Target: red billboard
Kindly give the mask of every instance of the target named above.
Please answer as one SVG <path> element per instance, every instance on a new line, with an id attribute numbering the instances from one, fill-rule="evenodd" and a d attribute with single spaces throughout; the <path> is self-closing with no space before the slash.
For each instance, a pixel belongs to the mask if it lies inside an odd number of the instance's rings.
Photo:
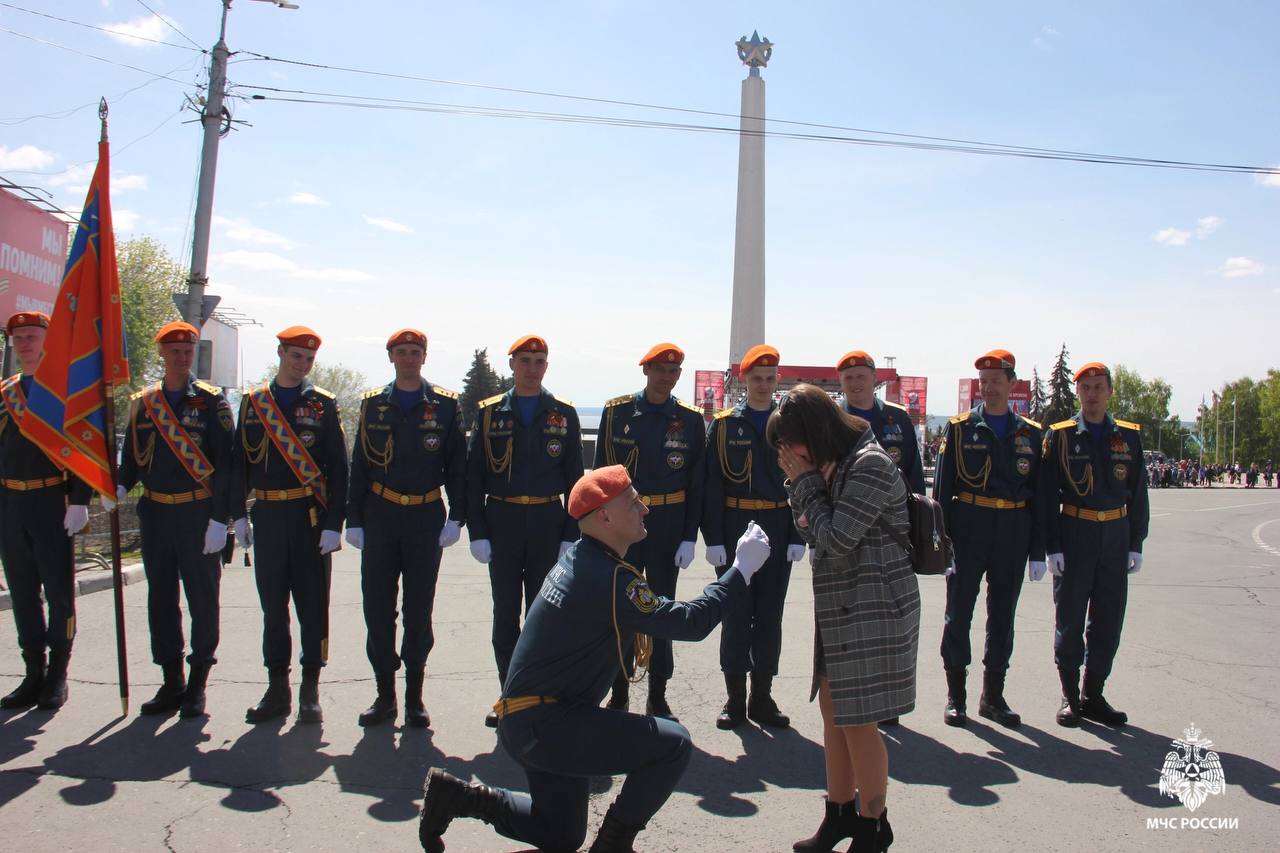
<path id="1" fill-rule="evenodd" d="M 927 377 L 909 376 L 900 376 L 896 383 L 889 383 L 890 386 L 896 385 L 897 397 L 896 401 L 907 409 L 913 423 L 918 426 L 924 423 L 927 416 Z M 886 399 L 891 399 L 886 391 Z"/>
<path id="2" fill-rule="evenodd" d="M 17 311 L 40 311 L 51 314 L 66 263 L 68 228 L 59 218 L 4 190 L 0 190 L 0 323 Z"/>
<path id="3" fill-rule="evenodd" d="M 1030 409 L 1031 386 L 1029 380 L 1015 380 L 1012 384 L 1008 402 L 1011 409 L 1021 415 L 1028 416 Z M 958 412 L 967 412 L 977 403 L 981 401 L 978 379 L 961 379 L 959 383 Z"/>

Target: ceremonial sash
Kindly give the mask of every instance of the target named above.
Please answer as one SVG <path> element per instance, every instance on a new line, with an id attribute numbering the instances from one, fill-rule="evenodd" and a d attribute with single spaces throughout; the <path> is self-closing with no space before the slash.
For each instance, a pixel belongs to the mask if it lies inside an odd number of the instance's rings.
<path id="1" fill-rule="evenodd" d="M 305 486 L 311 485 L 315 492 L 315 496 L 320 505 L 327 507 L 326 482 L 323 474 L 306 447 L 296 435 L 269 390 L 269 385 L 249 391 L 249 400 L 255 412 L 263 424 L 267 434 L 300 483 Z"/>
<path id="2" fill-rule="evenodd" d="M 159 434 L 190 476 L 198 482 L 205 482 L 214 472 L 213 466 L 204 453 L 181 424 L 166 398 L 160 382 L 155 387 L 144 394 L 142 399 L 146 412 L 157 427 Z"/>
<path id="3" fill-rule="evenodd" d="M 25 412 L 26 405 L 25 396 L 22 391 L 19 380 L 20 375 L 16 374 L 4 380 L 1 390 L 5 407 L 11 419 L 16 423 L 20 423 Z"/>

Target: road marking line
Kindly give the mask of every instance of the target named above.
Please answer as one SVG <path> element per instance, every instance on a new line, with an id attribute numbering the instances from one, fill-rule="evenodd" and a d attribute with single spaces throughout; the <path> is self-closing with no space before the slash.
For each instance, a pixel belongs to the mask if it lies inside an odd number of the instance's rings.
<path id="1" fill-rule="evenodd" d="M 1262 538 L 1261 533 L 1262 529 L 1270 524 L 1280 521 L 1280 519 L 1271 519 L 1257 525 L 1252 532 L 1252 537 L 1258 547 L 1264 551 L 1276 557 L 1280 557 L 1280 548 L 1274 547 L 1265 543 Z"/>

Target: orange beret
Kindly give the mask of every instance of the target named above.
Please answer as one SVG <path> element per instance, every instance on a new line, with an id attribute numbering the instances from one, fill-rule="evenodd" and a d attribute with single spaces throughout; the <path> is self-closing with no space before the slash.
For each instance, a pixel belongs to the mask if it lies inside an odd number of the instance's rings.
<path id="1" fill-rule="evenodd" d="M 15 329 L 26 327 L 32 327 L 49 328 L 50 318 L 46 313 L 35 311 L 25 311 L 13 314 L 9 319 L 6 325 L 6 334 L 11 334 Z"/>
<path id="2" fill-rule="evenodd" d="M 613 465 L 595 469 L 580 478 L 570 492 L 568 503 L 568 514 L 576 520 L 581 519 L 624 492 L 632 483 L 624 465 Z"/>
<path id="3" fill-rule="evenodd" d="M 1074 381 L 1078 382 L 1085 379 L 1101 376 L 1110 377 L 1110 371 L 1105 365 L 1099 362 L 1090 362 L 1079 368 L 1074 374 Z"/>
<path id="4" fill-rule="evenodd" d="M 873 358 L 864 351 L 858 350 L 847 352 L 840 360 L 835 367 L 838 372 L 850 367 L 866 367 L 875 370 L 875 363 Z"/>
<path id="5" fill-rule="evenodd" d="M 508 352 L 510 356 L 522 351 L 549 353 L 548 347 L 544 339 L 535 335 L 525 335 L 513 343 Z"/>
<path id="6" fill-rule="evenodd" d="M 975 367 L 980 370 L 985 369 L 1014 369 L 1016 362 L 1015 357 L 1009 351 L 1002 349 L 995 349 L 978 358 L 975 362 Z"/>
<path id="7" fill-rule="evenodd" d="M 410 328 L 405 328 L 395 332 L 388 338 L 386 346 L 389 351 L 395 346 L 405 344 L 421 346 L 425 350 L 427 347 L 427 337 L 425 333 L 419 330 Z"/>
<path id="8" fill-rule="evenodd" d="M 154 340 L 156 344 L 175 343 L 196 343 L 199 339 L 199 333 L 194 326 L 183 321 L 173 321 L 161 327 L 155 335 Z"/>
<path id="9" fill-rule="evenodd" d="M 277 338 L 281 345 L 298 347 L 310 350 L 318 350 L 322 341 L 315 331 L 305 326 L 291 326 L 278 333 Z"/>
<path id="10" fill-rule="evenodd" d="M 742 378 L 753 368 L 757 366 L 772 367 L 778 366 L 780 357 L 778 351 L 773 347 L 766 344 L 761 344 L 750 348 L 743 357 L 739 367 L 739 374 Z"/>
<path id="11" fill-rule="evenodd" d="M 672 343 L 660 343 L 653 346 L 640 360 L 639 365 L 644 366 L 656 361 L 677 365 L 681 365 L 685 356 L 684 352 L 676 345 Z"/>

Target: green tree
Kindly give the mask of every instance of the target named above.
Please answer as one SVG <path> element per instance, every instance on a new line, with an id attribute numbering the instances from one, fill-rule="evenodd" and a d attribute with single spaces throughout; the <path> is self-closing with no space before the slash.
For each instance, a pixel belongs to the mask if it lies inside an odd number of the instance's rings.
<path id="1" fill-rule="evenodd" d="M 1074 383 L 1068 364 L 1069 353 L 1064 342 L 1054 364 L 1049 381 L 1049 400 L 1040 420 L 1047 425 L 1072 417 L 1076 411 L 1077 405 L 1073 389 Z"/>
<path id="2" fill-rule="evenodd" d="M 1172 393 L 1171 386 L 1163 379 L 1158 377 L 1149 381 L 1143 380 L 1139 374 L 1123 365 L 1116 365 L 1112 372 L 1113 395 L 1109 409 L 1113 416 L 1140 424 L 1149 435 L 1170 419 L 1169 404 Z"/>
<path id="3" fill-rule="evenodd" d="M 1029 403 L 1029 412 L 1032 419 L 1043 423 L 1043 418 L 1048 402 L 1048 398 L 1043 379 L 1039 376 L 1037 367 L 1033 366 L 1033 374 L 1031 382 L 1031 395 Z"/>
<path id="4" fill-rule="evenodd" d="M 468 431 L 473 427 L 480 402 L 487 398 L 506 391 L 514 384 L 513 378 L 500 375 L 492 368 L 487 356 L 487 348 L 473 350 L 473 361 L 465 377 L 459 401 L 463 428 Z"/>
<path id="5" fill-rule="evenodd" d="M 127 340 L 131 382 L 135 390 L 157 380 L 163 372 L 153 338 L 162 325 L 180 318 L 172 298 L 173 292 L 181 287 L 185 276 L 180 264 L 152 237 L 142 236 L 117 243 L 117 255 L 122 303 L 122 316 Z"/>

